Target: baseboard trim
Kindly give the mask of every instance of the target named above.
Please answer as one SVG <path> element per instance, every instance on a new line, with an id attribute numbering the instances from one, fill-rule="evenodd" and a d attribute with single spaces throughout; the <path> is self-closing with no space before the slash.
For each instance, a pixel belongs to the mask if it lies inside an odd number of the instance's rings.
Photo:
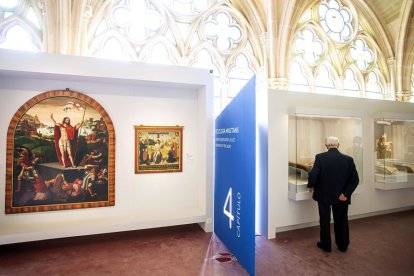
<path id="1" fill-rule="evenodd" d="M 349 220 L 351 220 L 370 217 L 375 216 L 384 215 L 392 213 L 402 212 L 405 211 L 414 210 L 414 206 L 408 206 L 406 207 L 402 207 L 393 209 L 383 210 L 372 212 L 361 214 L 349 216 Z M 292 225 L 281 227 L 277 227 L 276 230 L 276 234 L 279 233 L 288 231 L 317 226 L 319 225 L 319 222 L 315 221 L 316 222 L 311 222 L 307 223 Z"/>

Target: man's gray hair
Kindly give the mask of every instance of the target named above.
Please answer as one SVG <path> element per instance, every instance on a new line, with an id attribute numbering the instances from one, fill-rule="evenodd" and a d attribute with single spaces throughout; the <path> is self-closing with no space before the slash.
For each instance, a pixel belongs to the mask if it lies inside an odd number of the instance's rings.
<path id="1" fill-rule="evenodd" d="M 338 137 L 332 136 L 330 136 L 325 138 L 325 144 L 328 149 L 333 148 L 338 148 L 339 146 L 339 141 Z"/>

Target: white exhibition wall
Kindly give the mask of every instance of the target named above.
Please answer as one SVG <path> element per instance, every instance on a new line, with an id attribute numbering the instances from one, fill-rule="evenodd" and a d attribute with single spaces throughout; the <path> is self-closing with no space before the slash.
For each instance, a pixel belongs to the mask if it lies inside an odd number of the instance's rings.
<path id="1" fill-rule="evenodd" d="M 288 134 L 288 115 L 297 113 L 302 114 L 334 116 L 353 116 L 362 118 L 363 130 L 363 173 L 362 180 L 353 196 L 349 211 L 350 219 L 393 212 L 401 210 L 414 208 L 414 188 L 383 190 L 375 189 L 374 172 L 375 151 L 374 132 L 374 118 L 387 114 L 388 118 L 394 118 L 414 120 L 414 104 L 408 103 L 374 100 L 327 95 L 268 90 L 268 169 L 269 173 L 268 184 L 268 238 L 274 238 L 277 232 L 317 225 L 319 220 L 316 202 L 311 199 L 310 192 L 306 200 L 290 200 L 288 194 L 288 143 L 296 143 Z"/>
<path id="2" fill-rule="evenodd" d="M 208 70 L 174 66 L 164 66 L 105 60 L 91 58 L 18 52 L 0 49 L 0 107 L 2 111 L 0 118 L 0 244 L 159 227 L 198 222 L 207 231 L 212 231 L 214 130 L 213 107 L 213 79 Z M 112 119 L 115 130 L 115 206 L 83 209 L 5 215 L 5 185 L 7 129 L 14 114 L 27 100 L 43 92 L 51 90 L 63 90 L 67 88 L 88 95 L 100 104 Z M 295 113 L 361 117 L 363 121 L 363 179 L 356 191 L 349 210 L 350 219 L 414 208 L 414 188 L 382 190 L 374 187 L 374 118 L 386 113 L 391 116 L 414 120 L 413 104 L 326 95 L 269 90 L 261 94 L 258 103 L 258 125 L 260 162 L 257 167 L 267 166 L 268 173 L 261 175 L 257 182 L 263 184 L 257 188 L 258 200 L 256 209 L 267 217 L 256 216 L 259 232 L 270 238 L 275 238 L 276 232 L 316 225 L 318 221 L 317 206 L 311 198 L 296 201 L 289 198 L 288 183 L 288 144 L 294 142 L 288 134 L 288 115 Z M 183 173 L 134 174 L 134 125 L 147 125 L 183 125 Z"/>
<path id="3" fill-rule="evenodd" d="M 207 231 L 212 231 L 213 161 L 213 117 L 212 98 L 213 84 L 212 77 L 208 70 L 170 66 L 160 66 L 137 63 L 99 60 L 92 58 L 60 56 L 41 54 L 20 53 L 0 50 L 0 89 L 2 114 L 0 121 L 0 244 L 82 235 L 141 229 L 192 223 L 199 223 Z M 27 100 L 43 92 L 51 90 L 63 90 L 67 88 L 88 95 L 100 104 L 111 117 L 115 130 L 115 206 L 83 209 L 5 215 L 5 173 L 7 129 L 14 114 Z M 183 171 L 179 173 L 162 173 L 134 174 L 134 125 L 165 126 L 183 126 Z"/>

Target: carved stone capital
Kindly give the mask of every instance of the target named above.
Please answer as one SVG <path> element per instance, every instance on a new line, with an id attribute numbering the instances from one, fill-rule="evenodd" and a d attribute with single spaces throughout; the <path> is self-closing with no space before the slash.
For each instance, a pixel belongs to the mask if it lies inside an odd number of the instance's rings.
<path id="1" fill-rule="evenodd" d="M 285 78 L 269 78 L 268 81 L 268 86 L 270 89 L 281 90 L 287 90 L 288 88 L 289 81 Z"/>
<path id="2" fill-rule="evenodd" d="M 89 5 L 85 6 L 84 16 L 83 14 L 83 16 L 85 20 L 89 20 L 93 15 L 93 9 L 91 5 Z"/>

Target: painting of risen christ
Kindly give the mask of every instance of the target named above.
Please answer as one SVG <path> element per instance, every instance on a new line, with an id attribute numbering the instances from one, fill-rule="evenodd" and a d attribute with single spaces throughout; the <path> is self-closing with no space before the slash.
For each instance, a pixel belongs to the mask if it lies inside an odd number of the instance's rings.
<path id="1" fill-rule="evenodd" d="M 111 120 L 103 108 L 91 98 L 78 92 L 66 91 L 50 91 L 39 95 L 30 100 L 17 111 L 9 126 L 7 151 L 9 156 L 7 164 L 11 169 L 7 175 L 6 192 L 6 213 L 14 213 L 105 206 L 114 205 L 114 133 Z"/>

